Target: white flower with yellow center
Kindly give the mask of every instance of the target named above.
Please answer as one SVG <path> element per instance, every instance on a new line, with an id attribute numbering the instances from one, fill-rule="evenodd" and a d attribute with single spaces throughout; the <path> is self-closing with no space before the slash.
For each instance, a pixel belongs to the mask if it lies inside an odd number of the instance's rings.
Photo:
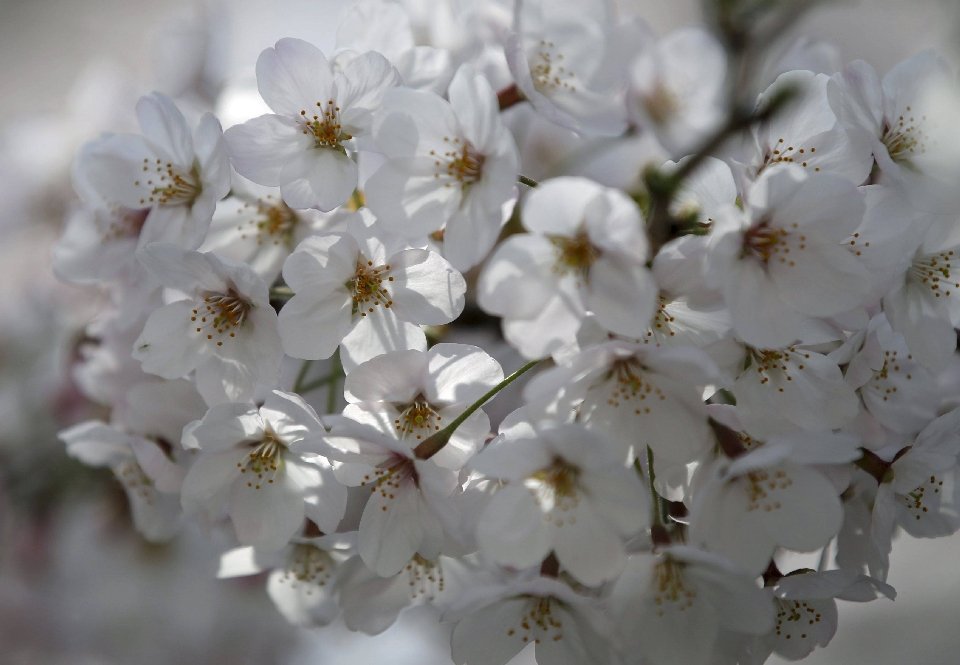
<path id="1" fill-rule="evenodd" d="M 864 217 L 863 196 L 853 184 L 838 178 L 821 174 L 809 175 L 794 166 L 784 166 L 764 173 L 748 192 L 748 206 L 745 216 L 732 207 L 718 218 L 711 233 L 706 268 L 708 279 L 719 285 L 735 331 L 741 339 L 755 346 L 776 347 L 801 341 L 818 342 L 831 340 L 831 327 L 821 319 L 842 314 L 865 304 L 872 286 L 869 273 L 849 246 L 849 239 Z"/>
<path id="2" fill-rule="evenodd" d="M 354 159 L 355 139 L 369 135 L 374 112 L 379 105 L 384 91 L 400 82 L 398 73 L 382 55 L 372 52 L 361 54 L 336 67 L 314 46 L 300 39 L 286 38 L 261 53 L 257 63 L 257 80 L 261 96 L 274 113 L 263 115 L 231 128 L 225 134 L 233 165 L 240 174 L 261 185 L 279 186 L 284 201 L 293 208 L 317 208 L 328 212 L 345 202 L 357 186 L 357 165 Z"/>
<path id="3" fill-rule="evenodd" d="M 526 388 L 524 395 L 531 407 L 565 419 L 576 413 L 580 422 L 588 429 L 611 437 L 620 445 L 620 460 L 626 460 L 630 452 L 642 458 L 648 445 L 653 451 L 660 469 L 689 463 L 704 454 L 714 444 L 702 398 L 704 386 L 717 382 L 716 369 L 706 353 L 694 347 L 658 348 L 652 345 L 610 341 L 587 349 L 533 378 Z"/>
<path id="4" fill-rule="evenodd" d="M 486 79 L 467 65 L 458 71 L 450 85 L 448 102 L 434 93 L 401 88 L 389 91 L 384 97 L 384 108 L 375 125 L 374 140 L 388 160 L 368 181 L 365 190 L 369 206 L 389 231 L 415 241 L 442 230 L 444 256 L 458 269 L 466 270 L 483 259 L 495 242 L 506 219 L 502 210 L 515 199 L 519 160 L 513 136 L 501 121 L 495 94 Z"/>
<path id="5" fill-rule="evenodd" d="M 369 496 L 363 510 L 358 529 L 358 552 L 365 565 L 382 577 L 397 575 L 417 553 L 430 562 L 436 560 L 443 542 L 445 532 L 457 523 L 453 515 L 452 496 L 458 486 L 457 472 L 437 465 L 431 460 L 421 460 L 415 457 L 411 442 L 400 437 L 391 424 L 374 426 L 342 418 L 332 421 L 332 428 L 326 439 L 332 448 L 331 458 L 336 460 L 335 473 L 338 481 L 350 487 L 360 486 L 368 489 Z"/>
<path id="6" fill-rule="evenodd" d="M 185 448 L 197 450 L 199 454 L 184 479 L 181 495 L 184 510 L 189 513 L 204 511 L 216 517 L 221 509 L 228 513 L 240 543 L 268 550 L 278 550 L 286 545 L 309 517 L 325 534 L 335 532 L 346 507 L 347 489 L 335 481 L 328 464 L 318 453 L 327 451 L 322 441 L 325 430 L 314 410 L 296 395 L 273 390 L 259 409 L 252 404 L 230 403 L 213 406 L 203 418 L 185 427 L 182 442 Z"/>
<path id="7" fill-rule="evenodd" d="M 585 312 L 592 310 L 598 323 L 611 332 L 636 338 L 646 330 L 656 309 L 657 293 L 650 272 L 645 265 L 648 255 L 648 243 L 643 227 L 643 218 L 636 204 L 619 191 L 604 187 L 584 178 L 562 177 L 545 181 L 527 196 L 523 206 L 522 221 L 529 233 L 511 236 L 499 246 L 487 263 L 478 283 L 478 302 L 485 311 L 504 317 L 504 332 L 507 339 L 526 357 L 542 357 L 574 343 Z"/>
<path id="8" fill-rule="evenodd" d="M 328 358 L 340 346 L 341 361 L 348 372 L 360 363 L 387 351 L 413 349 L 426 350 L 426 339 L 420 325 L 440 325 L 454 320 L 462 311 L 466 286 L 463 276 L 437 253 L 424 249 L 401 249 L 407 245 L 387 245 L 367 211 L 348 220 L 347 232 L 309 237 L 303 241 L 284 263 L 283 278 L 295 294 L 284 306 L 279 315 L 279 329 L 285 352 L 294 357 L 308 359 Z"/>
<path id="9" fill-rule="evenodd" d="M 197 249 L 204 239 L 217 201 L 227 194 L 230 187 L 230 168 L 220 124 L 212 114 L 205 114 L 192 134 L 185 118 L 170 99 L 157 92 L 139 99 L 137 113 L 143 135 L 121 134 L 108 135 L 84 145 L 73 170 L 78 192 L 89 204 L 117 210 L 112 223 L 102 230 L 104 243 L 123 238 L 136 239 L 138 248 L 154 242 L 173 243 L 185 249 Z"/>
<path id="10" fill-rule="evenodd" d="M 348 404 L 343 414 L 357 421 L 395 428 L 398 437 L 415 445 L 440 430 L 457 417 L 485 393 L 504 379 L 499 363 L 478 347 L 458 344 L 441 343 L 433 346 L 427 351 L 410 350 L 385 353 L 367 361 L 351 371 L 345 382 L 345 393 Z M 455 430 L 446 444 L 431 460 L 439 466 L 458 469 L 480 448 L 490 430 L 489 419 L 482 410 L 478 410 Z"/>
<path id="11" fill-rule="evenodd" d="M 491 478 L 503 480 L 507 483 L 495 492 L 477 521 L 477 540 L 481 552 L 502 565 L 523 568 L 538 564 L 553 551 L 562 568 L 582 583 L 593 586 L 614 579 L 621 571 L 626 559 L 624 539 L 637 533 L 646 525 L 648 518 L 646 490 L 640 477 L 625 465 L 624 458 L 615 442 L 599 433 L 588 431 L 578 424 L 533 430 L 522 422 L 512 422 L 510 427 L 502 428 L 501 437 L 474 458 L 470 467 Z"/>
<path id="12" fill-rule="evenodd" d="M 610 620 L 596 599 L 577 593 L 566 584 L 556 579 L 538 577 L 531 579 L 519 578 L 464 594 L 460 603 L 445 614 L 444 620 L 457 622 L 451 640 L 453 662 L 457 665 L 505 665 L 524 649 L 534 651 L 537 665 L 607 665 L 620 663 L 621 656 L 613 635 Z"/>
<path id="13" fill-rule="evenodd" d="M 642 658 L 642 662 L 652 665 L 708 665 L 712 660 L 723 638 L 765 634 L 774 628 L 774 606 L 771 598 L 755 583 L 754 578 L 721 556 L 684 545 L 664 547 L 658 554 L 634 556 L 614 589 L 613 604 L 626 651 Z"/>
<path id="14" fill-rule="evenodd" d="M 245 265 L 229 263 L 210 253 L 185 252 L 171 245 L 157 242 L 141 252 L 141 261 L 159 283 L 182 294 L 181 298 L 154 311 L 147 320 L 142 333 L 134 345 L 133 356 L 141 362 L 144 371 L 169 379 L 184 377 L 194 370 L 198 389 L 208 403 L 250 400 L 257 382 L 269 384 L 277 378 L 282 353 L 275 312 L 269 303 L 268 288 L 257 274 Z"/>
<path id="15" fill-rule="evenodd" d="M 550 121 L 585 134 L 602 135 L 619 135 L 626 129 L 626 110 L 624 102 L 625 76 L 614 67 L 608 59 L 617 46 L 615 42 L 615 8 L 610 0 L 591 0 L 573 3 L 553 3 L 546 0 L 523 0 L 515 5 L 513 33 L 509 35 L 506 51 L 507 62 L 519 90 L 538 112 Z"/>

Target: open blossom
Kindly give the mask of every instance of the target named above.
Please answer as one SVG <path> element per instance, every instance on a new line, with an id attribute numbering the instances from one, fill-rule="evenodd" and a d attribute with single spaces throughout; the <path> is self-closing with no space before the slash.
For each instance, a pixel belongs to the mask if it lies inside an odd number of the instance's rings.
<path id="1" fill-rule="evenodd" d="M 512 236 L 500 245 L 488 262 L 478 284 L 478 301 L 485 310 L 504 317 L 505 337 L 527 357 L 542 357 L 574 342 L 584 314 L 592 310 L 598 322 L 608 330 L 623 335 L 636 335 L 647 328 L 656 306 L 656 288 L 645 264 L 649 250 L 641 213 L 635 204 L 619 191 L 602 187 L 584 178 L 562 177 L 544 182 L 528 195 L 523 207 L 522 220 L 529 233 Z"/>
<path id="2" fill-rule="evenodd" d="M 279 275 L 284 261 L 302 240 L 324 228 L 333 221 L 315 210 L 292 210 L 282 199 L 276 189 L 247 184 L 234 183 L 232 194 L 217 205 L 207 238 L 199 250 L 213 252 L 224 258 L 245 263 L 261 276 L 267 284 L 272 284 Z"/>
<path id="3" fill-rule="evenodd" d="M 227 194 L 230 187 L 230 170 L 220 124 L 212 114 L 205 114 L 194 132 L 190 131 L 185 118 L 170 99 L 158 93 L 142 97 L 136 110 L 143 135 L 110 134 L 84 145 L 75 165 L 74 174 L 78 191 L 91 204 L 117 210 L 111 223 L 101 227 L 104 242 L 113 242 L 121 238 L 136 239 L 138 248 L 154 242 L 173 243 L 185 249 L 197 249 L 204 239 L 217 201 Z"/>
<path id="4" fill-rule="evenodd" d="M 623 538 L 636 534 L 647 521 L 646 497 L 639 477 L 628 468 L 615 442 L 596 432 L 590 432 L 575 424 L 532 430 L 522 424 L 515 424 L 501 432 L 501 438 L 477 456 L 470 466 L 489 477 L 506 481 L 506 485 L 495 492 L 477 522 L 477 540 L 482 552 L 500 564 L 521 568 L 536 565 L 553 551 L 562 568 L 583 584 L 596 585 L 613 579 L 621 572 L 626 560 Z"/>
<path id="5" fill-rule="evenodd" d="M 708 276 L 720 285 L 734 328 L 741 339 L 755 346 L 775 347 L 802 341 L 825 341 L 830 339 L 828 326 L 819 319 L 844 313 L 863 304 L 872 286 L 867 270 L 845 244 L 863 218 L 864 208 L 862 197 L 854 185 L 842 179 L 823 174 L 809 174 L 794 166 L 783 166 L 764 173 L 748 192 L 747 215 L 742 215 L 732 208 L 714 224 L 707 266 Z"/>
<path id="6" fill-rule="evenodd" d="M 326 451 L 322 439 L 324 429 L 315 412 L 297 395 L 273 391 L 259 409 L 254 404 L 230 403 L 213 406 L 202 419 L 187 426 L 183 434 L 183 447 L 200 451 L 184 479 L 181 497 L 186 512 L 215 511 L 223 505 L 232 522 L 240 543 L 268 550 L 278 550 L 286 545 L 308 517 L 325 532 L 334 532 L 343 516 L 347 497 L 347 489 L 335 481 L 329 465 L 317 453 Z"/>
<path id="7" fill-rule="evenodd" d="M 753 639 L 740 657 L 743 665 L 762 665 L 773 652 L 788 660 L 799 660 L 806 657 L 818 647 L 825 647 L 832 639 L 838 627 L 837 599 L 858 602 L 868 602 L 881 596 L 894 600 L 897 592 L 890 586 L 878 580 L 846 570 L 830 570 L 821 572 L 809 571 L 782 577 L 770 591 L 773 596 L 776 610 L 776 624 L 771 632 Z"/>
<path id="8" fill-rule="evenodd" d="M 332 428 L 326 439 L 332 448 L 331 456 L 338 462 L 335 468 L 336 479 L 345 485 L 369 488 L 369 496 L 363 510 L 358 529 L 358 553 L 365 564 L 380 576 L 392 576 L 400 572 L 417 553 L 427 560 L 436 560 L 444 540 L 445 525 L 455 523 L 451 513 L 451 495 L 458 489 L 457 471 L 442 468 L 430 460 L 422 460 L 416 457 L 409 441 L 402 439 L 392 427 L 379 427 L 342 418 L 332 423 Z"/>
<path id="9" fill-rule="evenodd" d="M 187 296 L 160 308 L 151 314 L 134 346 L 134 357 L 142 362 L 143 371 L 169 379 L 184 377 L 195 370 L 197 387 L 208 403 L 250 399 L 258 381 L 268 384 L 276 379 L 282 354 L 275 313 L 270 305 L 267 286 L 247 265 L 229 263 L 210 253 L 185 252 L 171 245 L 159 243 L 145 249 L 141 259 L 159 283 Z"/>
<path id="10" fill-rule="evenodd" d="M 516 654 L 533 645 L 537 665 L 564 665 L 570 663 L 589 665 L 616 665 L 621 662 L 610 622 L 595 599 L 578 593 L 562 582 L 545 577 L 526 579 L 521 577 L 485 590 L 474 597 L 465 596 L 459 605 L 444 615 L 445 620 L 457 622 L 451 639 L 452 657 L 455 665 L 506 665 Z"/>
<path id="11" fill-rule="evenodd" d="M 504 205 L 516 197 L 516 177 L 520 169 L 515 141 L 500 119 L 495 95 L 488 82 L 469 66 L 462 66 L 449 86 L 449 103 L 434 93 L 400 88 L 388 91 L 384 97 L 384 108 L 375 124 L 374 140 L 388 160 L 367 182 L 365 192 L 370 207 L 388 230 L 414 240 L 442 230 L 444 256 L 458 269 L 465 270 L 476 264 L 489 252 L 501 231 Z"/>
<path id="12" fill-rule="evenodd" d="M 416 444 L 445 427 L 485 393 L 504 379 L 499 363 L 478 347 L 458 344 L 438 343 L 426 351 L 412 350 L 389 352 L 368 360 L 351 371 L 345 382 L 345 393 L 348 405 L 343 414 L 359 422 L 379 422 L 395 429 L 398 437 Z M 483 411 L 478 409 L 455 430 L 444 447 L 431 460 L 440 466 L 459 469 L 483 443 L 490 429 L 489 419 Z"/>
<path id="13" fill-rule="evenodd" d="M 628 107 L 640 126 L 652 129 L 667 148 L 679 155 L 687 154 L 705 140 L 708 134 L 716 129 L 723 120 L 723 105 L 726 88 L 726 54 L 716 39 L 705 30 L 694 28 L 687 28 L 673 32 L 642 51 L 632 63 Z"/>
<path id="14" fill-rule="evenodd" d="M 776 548 L 781 547 L 796 551 L 812 551 L 825 546 L 841 527 L 843 509 L 839 496 L 840 492 L 823 469 L 830 465 L 843 465 L 859 457 L 858 442 L 854 437 L 825 433 L 810 434 L 799 432 L 773 437 L 762 443 L 740 431 L 740 437 L 748 451 L 732 460 L 721 459 L 699 467 L 693 482 L 690 523 L 690 541 L 728 558 L 750 573 L 759 575 L 767 567 Z"/>
<path id="15" fill-rule="evenodd" d="M 463 309 L 466 285 L 462 275 L 437 253 L 424 249 L 405 249 L 384 243 L 384 237 L 375 235 L 377 228 L 368 213 L 355 215 L 344 232 L 310 237 L 303 241 L 284 263 L 283 278 L 296 294 L 284 306 L 279 315 L 279 328 L 285 351 L 291 356 L 308 359 L 328 358 L 340 346 L 343 365 L 349 371 L 358 364 L 386 351 L 413 349 L 426 350 L 426 339 L 420 325 L 436 325 L 451 322 Z"/>
<path id="16" fill-rule="evenodd" d="M 251 546 L 244 546 L 229 551 L 221 555 L 218 578 L 230 578 L 260 574 L 268 571 L 267 592 L 279 612 L 292 624 L 307 627 L 326 626 L 338 616 L 337 597 L 351 551 L 355 546 L 348 534 L 333 534 L 322 536 L 309 537 L 293 536 L 289 545 L 279 550 L 267 550 Z"/>
<path id="17" fill-rule="evenodd" d="M 616 68 L 606 59 L 615 27 L 615 8 L 610 0 L 594 0 L 572 3 L 553 3 L 548 0 L 525 0 L 515 4 L 514 25 L 506 49 L 507 62 L 519 90 L 538 112 L 553 122 L 585 134 L 616 135 L 622 133 L 626 125 L 626 110 L 623 101 L 625 82 Z"/>
<path id="18" fill-rule="evenodd" d="M 702 398 L 703 388 L 717 377 L 711 359 L 698 349 L 690 347 L 663 348 L 618 341 L 610 341 L 584 350 L 534 378 L 524 391 L 531 408 L 544 410 L 563 420 L 576 412 L 579 420 L 589 430 L 606 434 L 620 445 L 622 461 L 626 459 L 632 449 L 635 456 L 642 457 L 648 445 L 653 451 L 660 466 L 681 465 L 695 460 L 714 444 Z"/>
<path id="19" fill-rule="evenodd" d="M 279 187 L 284 201 L 293 208 L 318 208 L 325 211 L 332 210 L 347 200 L 357 186 L 357 165 L 352 155 L 355 139 L 369 135 L 373 116 L 386 89 L 399 83 L 399 74 L 381 54 L 370 52 L 352 58 L 337 68 L 314 46 L 300 39 L 286 38 L 262 52 L 257 62 L 257 80 L 261 96 L 274 113 L 263 115 L 227 130 L 226 136 L 233 165 L 240 174 L 259 184 Z"/>

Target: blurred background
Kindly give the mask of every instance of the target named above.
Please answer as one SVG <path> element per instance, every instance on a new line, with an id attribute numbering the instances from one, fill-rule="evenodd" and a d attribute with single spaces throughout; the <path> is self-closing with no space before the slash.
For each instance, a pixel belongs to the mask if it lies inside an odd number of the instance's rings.
<path id="1" fill-rule="evenodd" d="M 70 381 L 69 368 L 85 327 L 99 307 L 96 291 L 59 284 L 49 271 L 50 253 L 72 199 L 68 167 L 79 144 L 103 131 L 131 128 L 136 97 L 154 89 L 173 90 L 193 82 L 186 78 L 224 76 L 229 80 L 250 81 L 258 52 L 286 35 L 304 38 L 327 50 L 332 48 L 337 18 L 346 0 L 293 0 L 213 2 L 120 0 L 0 0 L 0 185 L 0 664 L 233 663 L 340 665 L 378 660 L 396 665 L 448 665 L 447 632 L 428 608 L 406 612 L 392 629 L 375 638 L 351 634 L 340 625 L 314 632 L 290 628 L 274 610 L 259 580 L 218 581 L 215 576 L 221 543 L 208 534 L 188 530 L 171 545 L 149 545 L 131 530 L 122 490 L 107 471 L 90 470 L 67 458 L 55 432 L 73 422 L 102 415 L 82 398 Z M 960 662 L 960 538 L 924 541 L 901 538 L 894 547 L 890 581 L 900 593 L 896 603 L 842 604 L 839 633 L 830 646 L 804 662 L 852 665 L 951 664 Z M 785 44 L 798 34 L 835 43 L 845 61 L 864 58 L 882 73 L 902 58 L 932 46 L 956 64 L 960 30 L 960 4 L 954 0 L 854 0 L 828 3 L 782 37 Z M 620 0 L 624 12 L 638 12 L 660 33 L 699 20 L 696 0 Z M 207 49 L 207 72 L 193 71 L 199 48 Z"/>

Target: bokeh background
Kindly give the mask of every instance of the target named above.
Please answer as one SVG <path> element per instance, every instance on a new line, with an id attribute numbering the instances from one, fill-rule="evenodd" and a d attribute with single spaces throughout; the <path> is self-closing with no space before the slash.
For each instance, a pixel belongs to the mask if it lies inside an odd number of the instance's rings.
<path id="1" fill-rule="evenodd" d="M 395 665 L 449 665 L 446 630 L 428 608 L 410 611 L 388 632 L 375 638 L 351 634 L 340 625 L 314 632 L 289 628 L 275 612 L 258 581 L 219 581 L 214 578 L 221 543 L 212 535 L 189 530 L 170 546 L 147 545 L 130 530 L 121 491 L 109 474 L 85 469 L 66 457 L 54 434 L 63 426 L 97 415 L 69 383 L 68 368 L 84 327 L 99 307 L 94 292 L 57 283 L 50 271 L 50 252 L 72 198 L 68 169 L 77 146 L 103 130 L 127 128 L 136 97 L 151 90 L 178 86 L 189 73 L 190 49 L 206 20 L 218 28 L 207 43 L 216 55 L 210 64 L 233 80 L 251 80 L 257 53 L 283 36 L 296 36 L 329 50 L 344 0 L 295 0 L 207 2 L 192 0 L 0 0 L 0 517 L 0 664 L 232 663 L 338 665 L 379 662 Z M 899 539 L 894 548 L 890 581 L 900 592 L 896 601 L 841 605 L 839 633 L 830 646 L 807 659 L 811 665 L 951 665 L 960 662 L 960 537 L 930 541 Z M 844 60 L 865 59 L 881 71 L 923 48 L 935 48 L 957 65 L 960 40 L 960 3 L 955 0 L 853 0 L 828 2 L 782 37 L 785 44 L 800 33 L 836 44 Z M 640 12 L 660 33 L 699 20 L 697 0 L 621 0 L 624 12 Z M 517 662 L 533 663 L 529 653 Z"/>

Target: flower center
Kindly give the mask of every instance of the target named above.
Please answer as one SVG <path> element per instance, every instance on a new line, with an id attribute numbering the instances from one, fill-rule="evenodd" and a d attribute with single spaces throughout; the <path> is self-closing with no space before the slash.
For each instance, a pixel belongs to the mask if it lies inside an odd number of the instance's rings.
<path id="1" fill-rule="evenodd" d="M 344 151 L 343 142 L 353 139 L 351 135 L 343 131 L 340 121 L 340 108 L 333 99 L 329 99 L 325 104 L 320 101 L 316 102 L 316 110 L 310 115 L 306 109 L 299 111 L 303 123 L 302 133 L 314 136 L 315 148 L 329 148 Z"/>
<path id="2" fill-rule="evenodd" d="M 579 483 L 580 469 L 559 457 L 555 457 L 550 465 L 533 473 L 525 482 L 525 486 L 534 492 L 539 502 L 541 509 L 545 512 L 547 521 L 554 521 L 557 527 L 562 527 L 566 521 L 562 515 L 558 516 L 551 515 L 554 511 L 565 512 L 575 508 L 579 503 Z M 576 519 L 570 515 L 567 519 L 571 525 Z"/>
<path id="3" fill-rule="evenodd" d="M 294 242 L 294 233 L 300 219 L 283 201 L 275 202 L 269 197 L 244 204 L 240 211 L 255 206 L 256 210 L 255 216 L 244 224 L 238 227 L 242 239 L 246 239 L 248 233 L 252 234 L 257 245 L 270 244 L 292 246 Z"/>
<path id="4" fill-rule="evenodd" d="M 775 633 L 778 638 L 790 639 L 792 636 L 807 639 L 809 627 L 820 623 L 823 615 L 814 607 L 810 605 L 805 601 L 781 599 L 777 598 L 777 619 Z"/>
<path id="5" fill-rule="evenodd" d="M 960 289 L 960 283 L 952 276 L 960 271 L 960 261 L 955 250 L 949 250 L 930 255 L 925 255 L 914 261 L 907 276 L 919 284 L 926 286 L 935 298 L 948 297 L 953 293 L 952 289 Z"/>
<path id="6" fill-rule="evenodd" d="M 280 583 L 286 583 L 295 588 L 299 585 L 310 585 L 322 587 L 331 579 L 336 563 L 328 552 L 309 544 L 301 543 L 293 546 L 287 565 L 279 578 Z M 307 595 L 313 594 L 313 590 L 308 587 L 303 592 Z"/>
<path id="7" fill-rule="evenodd" d="M 266 484 L 273 484 L 274 480 L 282 465 L 282 455 L 286 448 L 282 441 L 271 431 L 267 430 L 259 443 L 254 444 L 252 448 L 236 465 L 241 474 L 250 474 L 246 486 L 253 489 L 261 489 L 265 476 L 272 475 L 266 479 Z"/>
<path id="8" fill-rule="evenodd" d="M 555 271 L 562 273 L 573 273 L 584 277 L 592 265 L 600 255 L 600 250 L 593 245 L 585 231 L 581 231 L 575 236 L 550 236 L 549 238 L 556 249 Z"/>
<path id="9" fill-rule="evenodd" d="M 660 84 L 648 95 L 644 96 L 643 103 L 647 113 L 653 122 L 657 124 L 665 124 L 670 118 L 675 113 L 680 109 L 680 104 L 676 96 L 665 86 Z"/>
<path id="10" fill-rule="evenodd" d="M 422 395 L 418 395 L 412 403 L 401 409 L 399 417 L 393 422 L 401 438 L 413 434 L 417 440 L 423 439 L 425 434 L 428 436 L 441 429 L 442 425 L 442 417 Z"/>
<path id="11" fill-rule="evenodd" d="M 564 56 L 557 49 L 553 41 L 541 40 L 532 59 L 531 76 L 534 86 L 539 92 L 546 94 L 560 90 L 575 92 L 577 88 L 574 84 L 575 75 L 563 65 Z"/>
<path id="12" fill-rule="evenodd" d="M 642 340 L 644 344 L 648 344 L 652 343 L 658 346 L 667 338 L 676 336 L 677 334 L 672 325 L 676 320 L 674 316 L 670 314 L 667 308 L 670 303 L 663 295 L 658 295 L 658 307 L 653 319 L 651 327 L 646 331 Z"/>
<path id="13" fill-rule="evenodd" d="M 439 561 L 431 561 L 426 559 L 419 554 L 414 554 L 413 558 L 407 563 L 404 569 L 407 573 L 410 595 L 412 599 L 421 598 L 428 601 L 433 600 L 444 591 L 445 585 L 442 567 Z"/>
<path id="14" fill-rule="evenodd" d="M 254 306 L 232 288 L 226 293 L 207 292 L 202 299 L 192 311 L 191 320 L 195 325 L 195 333 L 205 333 L 208 341 L 215 342 L 217 347 L 223 346 L 223 339 L 236 338 L 236 332 L 244 323 L 249 312 Z"/>
<path id="15" fill-rule="evenodd" d="M 189 174 L 170 162 L 165 163 L 157 158 L 152 164 L 148 158 L 144 158 L 142 168 L 143 174 L 139 179 L 134 181 L 134 185 L 147 190 L 146 195 L 139 200 L 140 205 L 147 207 L 158 205 L 168 206 L 185 205 L 191 205 L 200 194 L 202 189 L 198 166 L 194 165 Z"/>
<path id="16" fill-rule="evenodd" d="M 752 256 L 767 265 L 772 259 L 789 266 L 794 266 L 795 262 L 789 258 L 791 247 L 789 241 L 792 232 L 780 227 L 773 226 L 766 220 L 752 226 L 744 233 L 741 253 L 741 257 Z M 797 238 L 796 248 L 800 250 L 806 249 L 806 236 L 800 233 Z"/>
<path id="17" fill-rule="evenodd" d="M 430 150 L 429 155 L 434 158 L 435 169 L 434 178 L 438 179 L 442 178 L 446 179 L 445 187 L 452 187 L 457 183 L 464 192 L 474 183 L 481 179 L 485 160 L 485 156 L 477 151 L 469 141 L 458 137 L 451 138 L 444 136 L 443 141 L 449 145 L 449 149 L 440 154 L 435 150 Z"/>
<path id="18" fill-rule="evenodd" d="M 529 596 L 529 604 L 521 618 L 518 626 L 509 628 L 506 632 L 508 637 L 518 637 L 525 643 L 531 642 L 538 644 L 544 641 L 560 641 L 563 637 L 561 620 L 553 614 L 552 609 L 554 598 L 550 597 Z"/>
<path id="19" fill-rule="evenodd" d="M 129 493 L 137 495 L 148 504 L 152 504 L 155 492 L 153 481 L 145 473 L 138 463 L 132 459 L 127 459 L 115 466 L 113 470 L 115 475 Z"/>
<path id="20" fill-rule="evenodd" d="M 105 224 L 101 222 L 101 237 L 104 242 L 115 240 L 138 238 L 150 211 L 149 208 L 137 209 L 119 208 L 110 212 Z"/>
<path id="21" fill-rule="evenodd" d="M 817 152 L 818 148 L 787 144 L 784 138 L 777 139 L 776 147 L 768 151 L 758 172 L 763 170 L 769 166 L 779 164 L 795 164 L 807 168 Z M 820 167 L 815 167 L 814 172 L 820 172 Z"/>
<path id="22" fill-rule="evenodd" d="M 607 403 L 611 406 L 618 408 L 625 403 L 634 405 L 633 411 L 635 415 L 643 415 L 650 414 L 655 401 L 666 401 L 666 395 L 658 386 L 645 378 L 645 367 L 635 358 L 629 358 L 614 362 L 607 379 L 613 384 Z"/>
<path id="23" fill-rule="evenodd" d="M 691 607 L 696 597 L 696 590 L 687 586 L 683 573 L 683 564 L 670 558 L 666 558 L 654 565 L 654 583 L 655 587 L 653 597 L 658 616 L 663 616 L 668 609 L 674 609 L 682 612 Z M 670 604 L 673 608 L 667 608 Z"/>
<path id="24" fill-rule="evenodd" d="M 362 318 L 374 312 L 377 306 L 391 307 L 393 303 L 391 296 L 384 286 L 384 282 L 394 282 L 394 277 L 388 274 L 391 269 L 391 265 L 374 266 L 372 261 L 363 262 L 362 258 L 357 261 L 355 276 L 345 284 L 352 293 L 353 307 L 353 315 L 359 314 Z"/>
<path id="25" fill-rule="evenodd" d="M 931 475 L 925 482 L 909 493 L 903 496 L 902 499 L 908 511 L 918 522 L 926 514 L 930 512 L 931 506 L 935 510 L 939 507 L 940 501 L 940 494 L 943 488 L 944 482 L 934 475 Z"/>
<path id="26" fill-rule="evenodd" d="M 810 353 L 803 351 L 798 351 L 792 346 L 782 350 L 758 349 L 748 349 L 748 356 L 750 365 L 760 376 L 760 384 L 776 387 L 778 392 L 784 392 L 783 381 L 792 382 L 794 378 L 793 371 L 804 371 L 806 367 L 803 361 L 810 358 Z"/>
<path id="27" fill-rule="evenodd" d="M 921 125 L 917 123 L 915 116 L 911 115 L 906 116 L 901 114 L 893 124 L 888 121 L 884 123 L 881 139 L 891 159 L 896 163 L 904 165 L 910 165 L 912 159 L 926 152 L 925 142 L 928 138 Z M 913 111 L 909 106 L 905 109 L 908 115 Z M 926 120 L 925 116 L 920 120 Z"/>
<path id="28" fill-rule="evenodd" d="M 748 511 L 760 510 L 770 512 L 781 508 L 781 503 L 775 497 L 776 492 L 792 486 L 792 481 L 786 472 L 781 469 L 774 471 L 759 469 L 748 473 L 745 477 L 748 500 Z"/>
<path id="29" fill-rule="evenodd" d="M 411 459 L 398 454 L 393 454 L 373 469 L 372 474 L 365 475 L 361 482 L 361 486 L 370 486 L 373 493 L 379 492 L 383 498 L 391 500 L 395 498 L 395 491 L 399 490 L 404 481 L 410 478 L 417 487 L 419 480 L 415 465 Z M 382 510 L 386 510 L 386 506 L 383 506 Z"/>

